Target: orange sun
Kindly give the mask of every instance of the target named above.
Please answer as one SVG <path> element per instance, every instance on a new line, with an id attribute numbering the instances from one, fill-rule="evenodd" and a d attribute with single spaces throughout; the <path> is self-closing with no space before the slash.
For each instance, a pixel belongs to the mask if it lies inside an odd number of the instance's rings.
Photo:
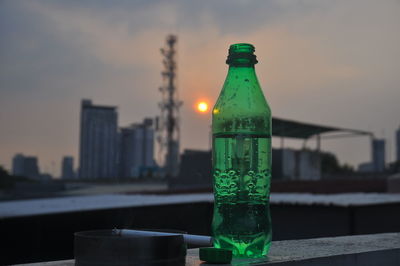
<path id="1" fill-rule="evenodd" d="M 198 103 L 197 106 L 197 110 L 202 113 L 204 113 L 208 111 L 208 104 L 206 102 L 202 101 Z"/>

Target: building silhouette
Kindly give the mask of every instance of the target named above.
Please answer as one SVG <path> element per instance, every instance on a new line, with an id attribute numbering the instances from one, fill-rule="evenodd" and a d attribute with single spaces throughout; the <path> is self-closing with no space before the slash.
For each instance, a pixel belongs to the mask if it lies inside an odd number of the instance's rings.
<path id="1" fill-rule="evenodd" d="M 73 166 L 73 157 L 71 156 L 64 156 L 62 160 L 62 165 L 61 178 L 64 179 L 71 179 L 75 177 Z"/>
<path id="2" fill-rule="evenodd" d="M 375 172 L 383 172 L 385 169 L 385 140 L 383 139 L 373 139 L 372 142 L 372 170 Z"/>
<path id="3" fill-rule="evenodd" d="M 181 156 L 180 174 L 183 178 L 190 179 L 190 178 L 200 180 L 207 180 L 211 185 L 212 181 L 212 152 L 207 150 L 206 151 L 198 150 L 194 150 L 186 149 Z"/>
<path id="4" fill-rule="evenodd" d="M 39 170 L 38 161 L 37 157 L 33 156 L 25 156 L 22 154 L 17 154 L 13 157 L 12 166 L 12 171 L 14 176 L 22 176 L 31 178 L 36 179 L 40 178 L 40 174 Z"/>
<path id="5" fill-rule="evenodd" d="M 154 171 L 155 164 L 154 159 L 154 132 L 152 119 L 144 119 L 143 123 L 139 124 L 134 124 L 129 127 L 121 128 L 120 135 L 120 155 L 119 159 L 120 175 L 122 177 L 136 177 L 147 174 Z"/>
<path id="6" fill-rule="evenodd" d="M 12 174 L 15 176 L 23 176 L 24 174 L 24 162 L 25 156 L 24 156 L 21 154 L 17 154 L 13 157 L 12 164 Z"/>
<path id="7" fill-rule="evenodd" d="M 315 151 L 302 149 L 303 150 L 298 150 L 287 148 L 281 149 L 272 149 L 272 176 L 274 179 L 297 180 L 320 180 L 322 177 L 321 172 L 320 153 Z"/>
<path id="8" fill-rule="evenodd" d="M 116 107 L 110 106 L 105 106 L 93 105 L 91 100 L 82 100 L 81 107 L 80 142 L 80 151 L 79 178 L 111 178 L 117 176 L 117 159 L 118 149 L 117 140 L 118 136 L 117 127 L 117 114 Z"/>
<path id="9" fill-rule="evenodd" d="M 177 178 L 173 178 L 168 180 L 169 188 L 212 188 L 212 152 L 209 150 L 194 150 L 186 149 L 181 155 L 180 162 L 179 174 Z"/>
<path id="10" fill-rule="evenodd" d="M 363 162 L 365 163 L 360 163 L 358 166 L 358 171 L 362 173 L 366 173 L 373 172 L 373 164 L 370 162 Z"/>
<path id="11" fill-rule="evenodd" d="M 396 135 L 396 160 L 399 161 L 400 161 L 400 126 L 398 130 L 397 128 Z"/>

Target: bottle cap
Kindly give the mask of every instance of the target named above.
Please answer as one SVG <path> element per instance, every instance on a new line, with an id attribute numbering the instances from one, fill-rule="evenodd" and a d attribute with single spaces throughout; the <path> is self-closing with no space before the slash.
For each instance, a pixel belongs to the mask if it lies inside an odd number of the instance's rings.
<path id="1" fill-rule="evenodd" d="M 232 251 L 228 249 L 222 248 L 204 247 L 199 249 L 199 256 L 200 260 L 205 261 L 208 263 L 214 263 L 227 264 L 231 262 L 232 258 Z"/>
<path id="2" fill-rule="evenodd" d="M 251 44 L 243 43 L 240 43 L 236 44 L 232 44 L 229 49 L 229 53 L 226 62 L 228 65 L 239 66 L 244 65 L 246 66 L 250 64 L 251 65 L 257 64 L 258 62 L 254 53 L 255 49 L 253 45 Z"/>

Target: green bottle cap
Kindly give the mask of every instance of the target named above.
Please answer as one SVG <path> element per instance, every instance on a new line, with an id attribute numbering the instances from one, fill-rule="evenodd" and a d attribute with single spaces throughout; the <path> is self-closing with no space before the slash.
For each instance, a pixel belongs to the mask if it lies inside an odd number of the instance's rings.
<path id="1" fill-rule="evenodd" d="M 223 248 L 203 247 L 204 248 L 200 248 L 199 253 L 200 260 L 205 261 L 208 263 L 214 263 L 227 264 L 231 262 L 232 258 L 232 251 L 228 249 Z"/>

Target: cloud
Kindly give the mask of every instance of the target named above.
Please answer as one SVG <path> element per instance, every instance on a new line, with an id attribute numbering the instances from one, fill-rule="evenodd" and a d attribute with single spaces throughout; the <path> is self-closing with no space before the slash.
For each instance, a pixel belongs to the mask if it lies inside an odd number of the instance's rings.
<path id="1" fill-rule="evenodd" d="M 169 24 L 174 22 L 162 18 L 170 17 L 174 17 L 173 9 L 168 6 L 162 5 L 158 5 L 151 10 L 150 14 L 144 15 L 143 11 L 132 9 L 129 15 L 137 19 L 157 18 L 157 23 L 153 21 L 149 26 L 144 29 L 130 23 L 126 12 L 119 11 L 111 12 L 107 10 L 102 10 L 96 14 L 91 9 L 71 8 L 61 8 L 35 1 L 37 2 L 28 2 L 30 9 L 46 19 L 52 27 L 53 34 L 63 41 L 74 46 L 77 51 L 83 53 L 88 53 L 95 57 L 102 63 L 114 67 L 120 68 L 140 65 L 142 67 L 153 67 L 158 58 L 154 56 L 154 51 L 158 51 L 159 44 L 165 34 L 165 30 L 161 27 L 157 27 L 152 23 L 162 25 Z M 171 16 L 165 16 L 165 12 L 170 13 Z"/>

